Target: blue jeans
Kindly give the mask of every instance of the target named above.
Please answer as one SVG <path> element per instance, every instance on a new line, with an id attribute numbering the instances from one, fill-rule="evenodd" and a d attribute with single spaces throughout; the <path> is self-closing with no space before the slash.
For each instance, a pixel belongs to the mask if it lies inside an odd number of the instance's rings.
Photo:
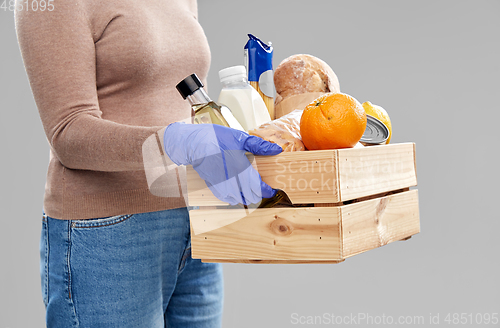
<path id="1" fill-rule="evenodd" d="M 44 215 L 40 247 L 41 261 L 42 293 L 46 308 L 47 328 L 64 328 L 77 327 L 84 328 L 103 327 L 110 328 L 207 327 L 220 327 L 223 301 L 222 265 L 206 263 L 191 258 L 189 216 L 186 208 L 87 220 L 57 220 Z"/>

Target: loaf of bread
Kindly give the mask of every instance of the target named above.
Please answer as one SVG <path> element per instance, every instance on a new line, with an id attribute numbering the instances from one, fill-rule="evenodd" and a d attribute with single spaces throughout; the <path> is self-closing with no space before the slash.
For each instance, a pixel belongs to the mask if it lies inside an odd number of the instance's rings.
<path id="1" fill-rule="evenodd" d="M 306 93 L 325 92 L 323 93 L 331 92 L 340 93 L 340 88 L 338 79 L 331 67 L 322 60 L 316 57 L 306 54 L 296 54 L 285 59 L 279 64 L 274 73 L 274 80 L 277 96 L 276 94 L 275 105 L 279 104 L 283 100 L 291 96 Z"/>

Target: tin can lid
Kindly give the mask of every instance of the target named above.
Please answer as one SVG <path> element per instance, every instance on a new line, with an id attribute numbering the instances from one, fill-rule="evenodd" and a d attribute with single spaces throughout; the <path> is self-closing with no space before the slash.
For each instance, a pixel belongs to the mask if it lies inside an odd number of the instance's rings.
<path id="1" fill-rule="evenodd" d="M 360 141 L 360 142 L 368 144 L 384 144 L 387 140 L 389 136 L 389 131 L 386 125 L 382 122 L 376 118 L 372 116 L 367 114 L 367 123 L 365 131 Z"/>

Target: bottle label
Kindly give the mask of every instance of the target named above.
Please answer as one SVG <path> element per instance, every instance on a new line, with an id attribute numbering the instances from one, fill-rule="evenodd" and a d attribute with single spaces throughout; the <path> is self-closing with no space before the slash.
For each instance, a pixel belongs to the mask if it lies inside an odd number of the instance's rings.
<path id="1" fill-rule="evenodd" d="M 259 83 L 259 87 L 263 94 L 267 96 L 267 97 L 274 98 L 275 92 L 274 82 L 273 77 L 273 71 L 271 70 L 267 70 L 260 75 L 258 83 Z"/>

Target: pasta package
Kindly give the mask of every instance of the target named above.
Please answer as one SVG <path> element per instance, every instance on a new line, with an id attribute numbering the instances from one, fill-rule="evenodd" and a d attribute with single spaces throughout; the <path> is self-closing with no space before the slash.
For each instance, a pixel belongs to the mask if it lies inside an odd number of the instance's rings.
<path id="1" fill-rule="evenodd" d="M 244 48 L 245 59 L 245 63 L 247 70 L 248 80 L 251 86 L 257 90 L 264 101 L 268 110 L 271 119 L 275 119 L 274 107 L 275 85 L 274 87 L 272 59 L 273 61 L 273 48 L 270 41 L 268 45 L 252 34 L 248 34 L 249 39 Z"/>
<path id="2" fill-rule="evenodd" d="M 249 131 L 249 135 L 254 135 L 263 138 L 263 139 L 277 144 L 282 147 L 284 152 L 302 151 L 306 150 L 301 138 L 300 131 L 300 121 L 303 110 L 298 110 L 298 109 L 291 112 L 290 113 L 272 121 L 265 123 L 253 130 Z"/>

